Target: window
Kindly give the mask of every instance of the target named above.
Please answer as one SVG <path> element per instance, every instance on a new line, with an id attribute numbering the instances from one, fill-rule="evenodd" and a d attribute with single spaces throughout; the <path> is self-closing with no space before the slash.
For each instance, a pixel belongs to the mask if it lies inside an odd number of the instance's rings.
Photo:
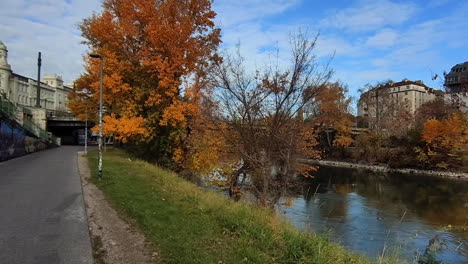
<path id="1" fill-rule="evenodd" d="M 408 85 L 407 84 L 406 89 L 410 89 L 410 86 Z"/>
<path id="2" fill-rule="evenodd" d="M 409 92 L 405 91 L 405 95 L 408 95 L 408 93 Z"/>

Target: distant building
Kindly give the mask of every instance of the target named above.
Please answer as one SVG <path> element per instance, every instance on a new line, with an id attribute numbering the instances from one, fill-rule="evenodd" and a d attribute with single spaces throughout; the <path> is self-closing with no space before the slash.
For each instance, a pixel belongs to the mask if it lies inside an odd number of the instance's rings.
<path id="1" fill-rule="evenodd" d="M 18 105 L 28 108 L 33 108 L 36 106 L 37 84 L 37 80 L 14 73 L 8 63 L 8 52 L 7 48 L 1 40 L 0 43 L 0 95 Z M 74 90 L 70 87 L 64 86 L 61 76 L 55 75 L 44 75 L 40 85 L 41 89 L 40 99 L 41 108 L 42 108 L 49 112 L 53 111 L 66 112 L 70 112 L 67 106 L 68 100 L 67 95 Z"/>
<path id="2" fill-rule="evenodd" d="M 414 115 L 417 109 L 423 104 L 436 98 L 436 96 L 443 96 L 444 92 L 426 86 L 422 81 L 413 81 L 405 79 L 400 82 L 390 82 L 365 92 L 361 95 L 358 104 L 358 116 L 367 119 L 369 127 L 375 128 L 377 123 L 384 119 L 388 120 L 398 112 L 404 111 L 410 115 Z"/>
<path id="3" fill-rule="evenodd" d="M 445 80 L 444 84 L 448 93 L 446 95 L 446 99 L 455 102 L 460 106 L 460 110 L 468 114 L 468 61 L 458 64 L 452 67 L 451 71 L 445 75 Z"/>
<path id="4" fill-rule="evenodd" d="M 448 92 L 455 93 L 468 93 L 468 61 L 466 61 L 466 62 L 458 64 L 452 67 L 451 71 L 447 74 L 445 76 L 445 83 L 444 83 L 447 88 Z"/>

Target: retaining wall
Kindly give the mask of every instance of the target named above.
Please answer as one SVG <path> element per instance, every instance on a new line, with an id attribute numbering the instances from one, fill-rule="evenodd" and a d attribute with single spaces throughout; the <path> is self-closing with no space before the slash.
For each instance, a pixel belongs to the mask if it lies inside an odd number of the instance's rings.
<path id="1" fill-rule="evenodd" d="M 37 138 L 29 136 L 25 129 L 20 125 L 18 123 L 0 115 L 0 161 L 4 161 L 13 158 L 28 154 L 29 153 L 38 151 L 43 150 L 47 148 L 47 143 Z"/>

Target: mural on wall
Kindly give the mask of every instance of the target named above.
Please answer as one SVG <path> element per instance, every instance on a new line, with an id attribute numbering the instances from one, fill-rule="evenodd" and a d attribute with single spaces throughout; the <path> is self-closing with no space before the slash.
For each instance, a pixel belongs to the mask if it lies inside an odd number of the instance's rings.
<path id="1" fill-rule="evenodd" d="M 25 133 L 23 129 L 10 121 L 0 119 L 0 161 L 23 155 L 25 154 Z"/>

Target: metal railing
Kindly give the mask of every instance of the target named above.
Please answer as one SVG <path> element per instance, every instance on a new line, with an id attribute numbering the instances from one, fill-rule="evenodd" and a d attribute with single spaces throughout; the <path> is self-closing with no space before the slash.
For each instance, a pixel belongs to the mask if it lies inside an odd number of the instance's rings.
<path id="1" fill-rule="evenodd" d="M 60 146 L 60 138 L 55 137 L 53 134 L 42 129 L 30 119 L 26 118 L 23 118 L 22 122 L 18 118 L 17 113 L 18 115 L 18 109 L 16 105 L 7 99 L 0 96 L 0 112 L 7 116 L 10 119 L 22 124 L 23 128 L 37 137 L 47 142 L 56 144 Z M 29 109 L 23 108 L 23 111 L 29 114 L 32 112 Z"/>
<path id="2" fill-rule="evenodd" d="M 24 128 L 38 137 L 42 139 L 48 139 L 48 132 L 42 129 L 31 120 L 29 119 L 24 119 L 23 122 L 23 126 Z"/>
<path id="3" fill-rule="evenodd" d="M 17 116 L 17 107 L 12 102 L 7 99 L 0 96 L 0 111 L 5 115 L 11 119 L 16 120 Z"/>

